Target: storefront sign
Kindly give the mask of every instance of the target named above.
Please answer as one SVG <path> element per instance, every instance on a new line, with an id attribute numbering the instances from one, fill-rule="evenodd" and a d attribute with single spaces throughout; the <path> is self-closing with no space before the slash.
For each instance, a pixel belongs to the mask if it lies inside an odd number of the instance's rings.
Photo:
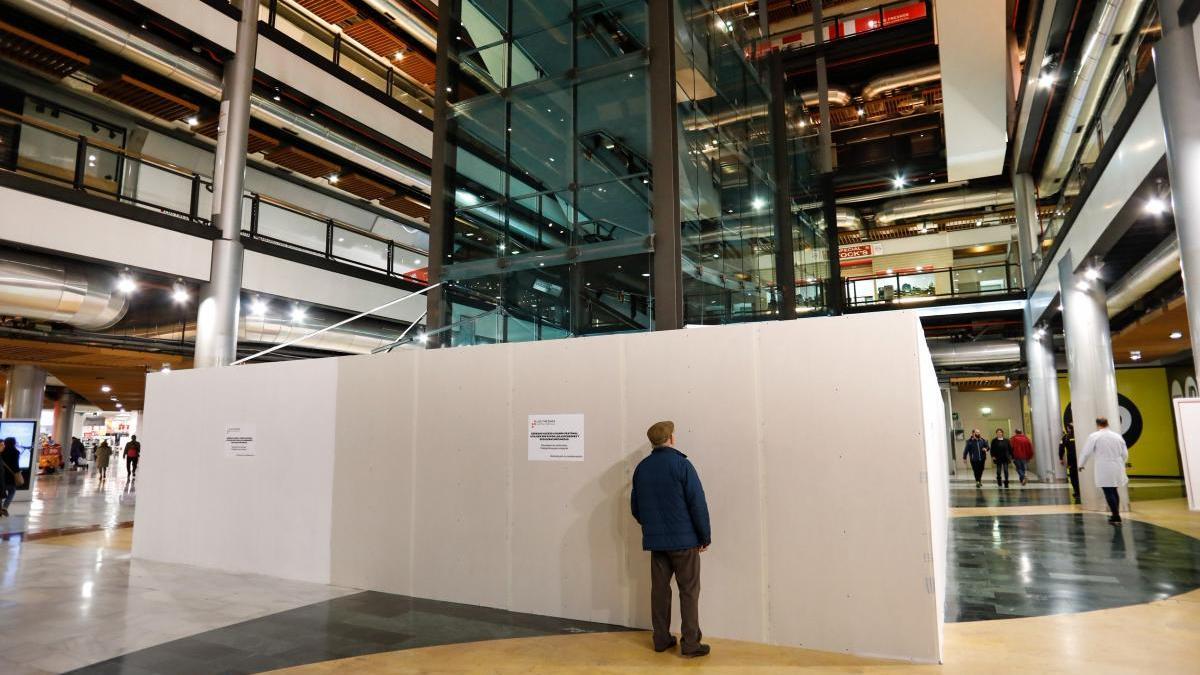
<path id="1" fill-rule="evenodd" d="M 851 245 L 839 247 L 839 259 L 844 260 L 863 257 L 868 257 L 880 253 L 876 249 L 877 245 L 871 244 L 861 244 L 859 245 Z"/>
<path id="2" fill-rule="evenodd" d="M 226 457 L 250 457 L 256 455 L 256 429 L 254 425 L 243 424 L 235 426 L 228 426 L 225 431 L 224 438 Z"/>
<path id="3" fill-rule="evenodd" d="M 528 415 L 528 461 L 584 461 L 584 414 L 561 414 L 557 415 Z"/>

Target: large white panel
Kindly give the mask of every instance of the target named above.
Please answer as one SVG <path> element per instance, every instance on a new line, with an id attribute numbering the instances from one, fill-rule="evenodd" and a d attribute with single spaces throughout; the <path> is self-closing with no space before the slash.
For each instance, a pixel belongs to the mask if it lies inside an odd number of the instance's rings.
<path id="1" fill-rule="evenodd" d="M 763 642 L 769 637 L 765 628 L 765 597 L 760 458 L 760 425 L 758 397 L 757 325 L 738 326 L 628 336 L 626 343 L 625 417 L 628 421 L 624 448 L 637 450 L 633 465 L 651 450 L 644 431 L 656 421 L 668 419 L 676 423 L 677 448 L 689 456 L 701 478 L 709 506 L 713 537 L 712 548 L 702 556 L 701 627 L 709 634 Z M 635 607 L 641 626 L 649 625 L 649 554 L 640 551 L 640 537 L 632 538 L 637 586 L 646 594 Z"/>
<path id="2" fill-rule="evenodd" d="M 341 358 L 338 379 L 337 433 L 333 476 L 331 584 L 411 595 L 413 469 L 416 431 L 417 379 L 418 360 L 415 352 Z"/>
<path id="3" fill-rule="evenodd" d="M 329 582 L 332 484 L 338 360 L 325 359 L 289 363 L 191 370 L 148 375 L 142 434 L 145 453 L 138 473 L 139 506 L 134 537 L 135 557 L 322 583 Z M 257 453 L 255 457 L 227 457 L 223 439 L 227 425 L 254 425 Z"/>
<path id="4" fill-rule="evenodd" d="M 917 343 L 913 316 L 906 313 L 881 314 L 795 322 L 761 333 L 761 361 L 767 365 L 762 382 L 766 520 L 772 640 L 817 649 L 934 661 L 940 657 L 935 627 L 914 617 L 927 615 L 936 601 L 927 567 L 932 556 L 926 485 Z"/>
<path id="5" fill-rule="evenodd" d="M 943 88 L 948 180 L 955 181 L 1001 175 L 1007 146 L 1007 93 L 1009 86 L 1007 51 L 1005 0 L 945 0 L 934 3 Z"/>
<path id="6" fill-rule="evenodd" d="M 623 443 L 621 339 L 600 338 L 589 341 L 587 358 L 580 360 L 578 340 L 512 345 L 512 393 L 510 451 L 512 470 L 512 509 L 510 546 L 514 562 L 512 573 L 512 610 L 628 625 L 630 601 L 628 590 L 629 543 L 636 527 L 629 509 L 630 454 L 636 449 Z M 564 414 L 585 413 L 585 462 L 528 461 L 526 422 L 529 414 Z M 504 348 L 488 350 L 498 359 Z"/>
<path id="7" fill-rule="evenodd" d="M 501 608 L 509 605 L 510 554 L 509 541 L 510 483 L 509 440 L 513 434 L 510 379 L 511 348 L 476 347 L 419 352 L 421 360 L 417 417 L 416 461 L 413 473 L 415 483 L 413 588 L 418 596 Z"/>

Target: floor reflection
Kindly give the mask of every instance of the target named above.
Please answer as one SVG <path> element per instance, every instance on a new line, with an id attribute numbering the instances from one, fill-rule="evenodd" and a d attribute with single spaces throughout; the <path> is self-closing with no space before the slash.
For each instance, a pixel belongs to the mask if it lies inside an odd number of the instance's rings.
<path id="1" fill-rule="evenodd" d="M 949 550 L 946 621 L 975 621 L 1079 612 L 1137 604 L 1157 600 L 1200 588 L 1200 540 L 1148 523 L 1128 519 L 1120 528 L 1109 525 L 1102 514 L 1058 514 L 984 517 L 960 517 L 952 520 Z"/>
<path id="2" fill-rule="evenodd" d="M 102 482 L 94 471 L 73 471 L 40 476 L 35 483 L 31 501 L 15 501 L 10 508 L 10 517 L 0 518 L 0 538 L 9 538 L 15 533 L 41 533 L 84 530 L 94 527 L 110 528 L 133 521 L 136 502 L 136 481 L 121 472 L 110 469 L 109 478 Z"/>

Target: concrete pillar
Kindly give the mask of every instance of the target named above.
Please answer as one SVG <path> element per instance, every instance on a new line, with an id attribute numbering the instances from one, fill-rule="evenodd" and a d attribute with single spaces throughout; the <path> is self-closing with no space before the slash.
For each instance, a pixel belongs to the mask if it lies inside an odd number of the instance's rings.
<path id="1" fill-rule="evenodd" d="M 258 3 L 243 0 L 243 13 L 238 25 L 235 56 L 226 63 L 223 76 L 213 183 L 213 224 L 221 230 L 221 237 L 213 241 L 209 283 L 204 288 L 198 307 L 195 355 L 195 368 L 225 366 L 236 360 L 244 250 L 240 242 L 247 141 L 250 113 L 250 97 L 256 57 L 257 41 Z"/>
<path id="2" fill-rule="evenodd" d="M 1087 437 L 1096 430 L 1095 417 L 1106 417 L 1114 430 L 1120 430 L 1120 419 L 1110 329 L 1106 305 L 1106 296 L 1102 283 L 1088 278 L 1086 269 L 1076 274 L 1072 255 L 1069 251 L 1060 262 L 1058 271 L 1061 291 L 1073 422 L 1078 451 L 1081 456 Z M 1085 510 L 1106 511 L 1107 507 L 1100 489 L 1095 486 L 1093 474 L 1094 466 L 1088 466 L 1079 476 L 1081 497 Z M 1121 499 L 1123 510 L 1129 507 L 1127 491 L 1123 489 Z"/>
<path id="3" fill-rule="evenodd" d="M 1013 184 L 1015 213 L 1018 229 L 1019 261 L 1023 286 L 1027 289 L 1032 285 L 1036 267 L 1033 260 L 1040 244 L 1040 221 L 1038 215 L 1036 199 L 1036 183 L 1031 175 L 1022 173 L 1013 175 Z"/>
<path id="4" fill-rule="evenodd" d="M 1062 434 L 1058 386 L 1052 333 L 1046 328 L 1034 324 L 1028 303 L 1025 310 L 1025 356 L 1028 373 L 1028 383 L 1032 424 L 1032 439 L 1035 449 L 1035 457 L 1039 478 L 1043 481 L 1050 482 L 1066 477 L 1065 468 L 1058 463 L 1057 448 Z"/>
<path id="5" fill-rule="evenodd" d="M 54 429 L 51 435 L 55 441 L 62 445 L 64 463 L 68 461 L 69 457 L 76 402 L 74 394 L 68 390 L 64 390 L 60 396 L 55 408 Z"/>
<path id="6" fill-rule="evenodd" d="M 45 391 L 47 371 L 41 367 L 30 365 L 14 365 L 9 368 L 4 398 L 4 417 L 19 419 L 40 419 Z"/>
<path id="7" fill-rule="evenodd" d="M 1190 323 L 1190 337 L 1194 362 L 1200 365 L 1200 318 L 1200 275 L 1200 115 L 1195 114 L 1200 107 L 1200 67 L 1197 62 L 1196 41 L 1192 25 L 1180 25 L 1179 10 L 1186 0 L 1157 0 L 1164 34 L 1153 49 L 1155 70 L 1165 131 L 1172 203 L 1180 248 L 1182 273 L 1188 315 L 1194 319 Z"/>

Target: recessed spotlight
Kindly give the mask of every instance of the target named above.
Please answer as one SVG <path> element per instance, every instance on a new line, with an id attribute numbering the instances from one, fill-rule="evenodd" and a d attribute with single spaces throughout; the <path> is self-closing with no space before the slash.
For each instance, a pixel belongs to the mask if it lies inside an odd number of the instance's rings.
<path id="1" fill-rule="evenodd" d="M 124 275 L 119 278 L 117 285 L 117 290 L 125 294 L 133 293 L 137 288 L 136 282 L 130 276 Z"/>
<path id="2" fill-rule="evenodd" d="M 108 393 L 111 392 L 111 387 L 108 385 L 102 385 L 100 390 L 104 393 Z"/>
<path id="3" fill-rule="evenodd" d="M 1173 332 L 1169 334 L 1169 339 L 1176 340 L 1181 339 L 1184 335 L 1178 331 Z"/>
<path id="4" fill-rule="evenodd" d="M 298 323 L 304 321 L 306 314 L 305 310 L 298 305 L 293 307 L 291 314 L 291 320 Z"/>
<path id="5" fill-rule="evenodd" d="M 1141 360 L 1142 354 L 1140 350 L 1134 350 L 1130 352 L 1130 360 L 1135 361 Z"/>
<path id="6" fill-rule="evenodd" d="M 895 189 L 899 189 L 905 187 L 906 183 L 906 179 L 902 176 L 899 176 L 893 179 L 893 185 Z"/>
<path id="7" fill-rule="evenodd" d="M 256 318 L 262 318 L 266 315 L 268 307 L 267 303 L 256 297 L 252 302 L 250 308 L 251 315 Z"/>
<path id="8" fill-rule="evenodd" d="M 1161 215 L 1167 211 L 1168 207 L 1166 201 L 1158 197 L 1154 197 L 1146 201 L 1143 207 L 1144 213 L 1151 215 Z"/>
<path id="9" fill-rule="evenodd" d="M 182 286 L 176 286 L 173 291 L 172 296 L 175 302 L 179 304 L 187 303 L 190 298 L 189 294 L 186 288 Z"/>
<path id="10" fill-rule="evenodd" d="M 759 197 L 754 197 L 751 203 L 752 208 L 757 211 L 762 209 L 766 206 L 766 202 L 763 198 Z"/>
<path id="11" fill-rule="evenodd" d="M 1101 276 L 1100 270 L 1095 267 L 1089 267 L 1084 274 L 1085 278 L 1090 281 L 1094 281 L 1098 280 Z"/>
<path id="12" fill-rule="evenodd" d="M 199 121 L 197 117 L 191 116 L 186 119 L 186 124 L 190 127 L 194 127 L 198 125 Z"/>
<path id="13" fill-rule="evenodd" d="M 1043 89 L 1048 89 L 1054 86 L 1057 79 L 1053 72 L 1042 72 L 1038 78 L 1038 84 Z"/>

